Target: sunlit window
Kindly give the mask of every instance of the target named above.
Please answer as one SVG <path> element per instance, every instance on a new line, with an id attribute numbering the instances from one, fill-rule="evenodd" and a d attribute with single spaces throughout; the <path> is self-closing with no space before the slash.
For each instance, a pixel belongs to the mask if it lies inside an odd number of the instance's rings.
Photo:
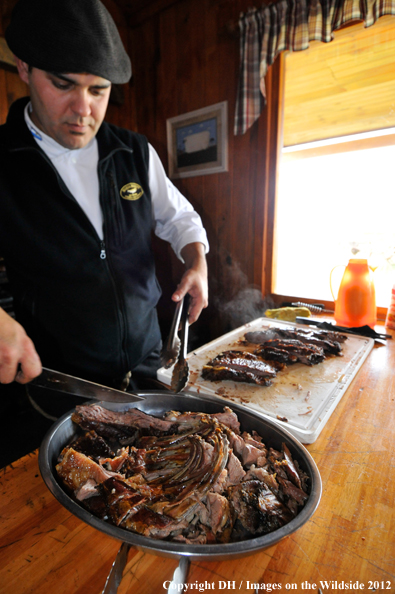
<path id="1" fill-rule="evenodd" d="M 388 307 L 391 288 L 395 281 L 395 129 L 387 129 L 381 132 L 356 135 L 291 147 L 284 150 L 280 168 L 276 218 L 277 253 L 274 286 L 275 293 L 283 295 L 296 295 L 317 300 L 332 300 L 330 285 L 330 275 L 335 266 L 340 265 L 333 271 L 332 280 L 335 296 L 345 265 L 350 258 L 367 258 L 369 264 L 374 270 L 377 306 Z"/>
<path id="2" fill-rule="evenodd" d="M 306 51 L 285 53 L 285 68 L 283 120 L 283 148 L 279 166 L 275 215 L 275 250 L 273 272 L 273 293 L 285 297 L 308 298 L 318 302 L 333 300 L 330 285 L 331 270 L 335 298 L 346 263 L 352 258 L 366 258 L 373 270 L 378 306 L 387 309 L 395 279 L 395 16 L 381 17 L 373 26 L 366 28 L 360 23 L 336 31 L 330 43 L 312 42 Z"/>

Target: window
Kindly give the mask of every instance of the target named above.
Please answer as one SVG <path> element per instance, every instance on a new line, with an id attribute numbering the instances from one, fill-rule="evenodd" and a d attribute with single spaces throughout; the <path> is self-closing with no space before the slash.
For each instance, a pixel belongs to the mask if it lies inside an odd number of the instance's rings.
<path id="1" fill-rule="evenodd" d="M 392 286 L 395 282 L 395 114 L 393 99 L 395 92 L 395 18 L 383 17 L 370 30 L 358 25 L 338 31 L 330 44 L 313 43 L 309 50 L 287 55 L 285 61 L 284 145 L 279 170 L 275 224 L 275 266 L 273 272 L 273 292 L 278 295 L 312 299 L 319 302 L 332 300 L 330 285 L 331 270 L 337 265 L 346 264 L 350 258 L 367 258 L 374 271 L 377 305 L 384 308 L 388 307 Z M 335 297 L 344 268 L 337 267 L 332 276 Z"/>
<path id="2" fill-rule="evenodd" d="M 346 264 L 349 258 L 367 258 L 370 266 L 375 269 L 374 274 L 377 306 L 388 307 L 395 274 L 395 129 L 383 130 L 380 136 L 359 135 L 284 149 L 280 175 L 277 202 L 277 265 L 274 279 L 275 293 L 286 295 L 298 295 L 302 298 L 312 298 L 317 301 L 332 300 L 330 285 L 330 273 L 337 264 Z M 344 269 L 340 267 L 333 272 L 332 279 L 335 293 Z"/>

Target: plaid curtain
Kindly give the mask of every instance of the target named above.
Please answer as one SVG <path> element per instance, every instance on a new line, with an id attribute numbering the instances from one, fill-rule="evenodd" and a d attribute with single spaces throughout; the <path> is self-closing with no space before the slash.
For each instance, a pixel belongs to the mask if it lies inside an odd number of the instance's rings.
<path id="1" fill-rule="evenodd" d="M 285 50 L 296 51 L 307 49 L 310 41 L 315 40 L 327 43 L 333 39 L 333 31 L 352 21 L 363 21 L 366 27 L 373 25 L 382 15 L 395 15 L 395 0 L 280 0 L 269 5 L 265 5 L 260 9 L 252 9 L 240 15 L 239 25 L 240 29 L 240 69 L 237 95 L 234 131 L 235 135 L 244 134 L 258 118 L 266 102 L 265 82 L 264 78 L 268 69 L 279 53 Z"/>

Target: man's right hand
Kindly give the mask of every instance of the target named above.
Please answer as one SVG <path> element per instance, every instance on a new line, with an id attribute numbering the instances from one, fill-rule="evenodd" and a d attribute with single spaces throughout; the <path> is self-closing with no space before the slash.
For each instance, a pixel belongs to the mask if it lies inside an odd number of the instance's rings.
<path id="1" fill-rule="evenodd" d="M 32 341 L 27 335 L 23 327 L 4 311 L 0 307 L 0 383 L 8 384 L 15 380 L 22 384 L 27 383 L 40 374 L 42 370 L 41 362 Z"/>

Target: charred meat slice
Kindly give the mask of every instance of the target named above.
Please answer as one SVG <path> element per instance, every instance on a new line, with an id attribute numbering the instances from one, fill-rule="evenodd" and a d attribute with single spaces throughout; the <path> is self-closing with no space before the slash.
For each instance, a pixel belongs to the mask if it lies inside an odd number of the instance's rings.
<path id="1" fill-rule="evenodd" d="M 261 481 L 257 480 L 249 480 L 232 487 L 229 487 L 228 492 L 231 506 L 234 508 L 237 518 L 241 523 L 246 531 L 252 535 L 258 535 L 268 533 L 280 527 L 288 522 L 292 519 L 291 513 Z"/>
<path id="2" fill-rule="evenodd" d="M 146 467 L 145 463 L 146 449 L 138 449 L 133 446 L 130 450 L 129 455 L 122 468 L 122 473 L 128 478 L 134 475 L 140 474 L 144 471 Z"/>
<path id="3" fill-rule="evenodd" d="M 342 350 L 341 343 L 345 341 L 347 337 L 336 332 L 320 331 L 307 330 L 291 327 L 287 328 L 273 328 L 263 331 L 254 331 L 245 333 L 245 340 L 250 343 L 255 344 L 263 344 L 274 339 L 287 339 L 298 340 L 306 344 L 311 344 L 317 346 L 322 347 L 327 354 L 341 355 Z"/>
<path id="4" fill-rule="evenodd" d="M 77 440 L 72 443 L 73 449 L 79 452 L 82 452 L 97 462 L 98 462 L 100 458 L 111 458 L 115 456 L 115 454 L 103 438 L 99 436 L 96 432 L 92 430 L 79 437 Z"/>
<path id="5" fill-rule="evenodd" d="M 339 341 L 329 339 L 324 336 L 320 336 L 316 333 L 306 332 L 300 331 L 296 329 L 290 330 L 283 329 L 279 329 L 279 337 L 289 339 L 295 339 L 300 341 L 306 344 L 310 344 L 314 346 L 322 347 L 327 354 L 341 355 L 342 349 L 341 345 Z"/>
<path id="6" fill-rule="evenodd" d="M 281 477 L 278 477 L 278 481 L 280 485 L 281 485 L 283 489 L 283 493 L 287 496 L 288 499 L 293 500 L 299 505 L 303 505 L 308 498 L 307 494 L 297 487 L 290 481 Z"/>
<path id="7" fill-rule="evenodd" d="M 135 514 L 128 515 L 121 524 L 121 526 L 127 529 L 143 535 L 158 539 L 163 539 L 167 538 L 172 534 L 176 535 L 182 532 L 188 525 L 188 521 L 179 521 L 163 514 L 158 513 L 143 505 Z"/>
<path id="8" fill-rule="evenodd" d="M 103 437 L 119 440 L 121 444 L 132 442 L 136 436 L 138 430 L 143 429 L 149 430 L 153 433 L 170 431 L 173 427 L 172 423 L 165 420 L 159 419 L 136 409 L 131 409 L 126 412 L 117 412 L 108 410 L 98 405 L 82 405 L 76 407 L 76 411 L 72 416 L 72 420 L 84 429 L 90 430 L 94 430 Z"/>
<path id="9" fill-rule="evenodd" d="M 136 513 L 141 505 L 146 501 L 146 496 L 143 495 L 135 490 L 122 480 L 112 477 L 100 484 L 99 489 L 102 494 L 105 501 L 109 517 L 115 525 L 120 525 L 127 517 Z"/>
<path id="10" fill-rule="evenodd" d="M 294 464 L 291 453 L 285 443 L 283 443 L 282 446 L 284 457 L 284 461 L 286 462 L 285 466 L 285 470 L 291 481 L 299 488 L 301 488 L 301 480 L 297 469 Z"/>
<path id="11" fill-rule="evenodd" d="M 266 386 L 271 384 L 271 380 L 276 376 L 276 370 L 273 366 L 266 363 L 254 354 L 241 351 L 225 351 L 217 356 L 206 364 L 203 368 L 202 373 L 203 378 L 211 381 L 230 380 L 257 384 Z"/>
<path id="12" fill-rule="evenodd" d="M 345 342 L 348 338 L 348 336 L 334 331 L 321 330 L 319 331 L 312 331 L 312 336 L 318 337 L 319 338 L 323 338 L 327 340 L 334 341 L 341 343 Z"/>
<path id="13" fill-rule="evenodd" d="M 276 360 L 290 364 L 298 362 L 311 366 L 319 363 L 323 361 L 325 357 L 323 348 L 317 346 L 304 344 L 300 341 L 296 340 L 276 339 L 272 339 L 260 346 L 254 353 L 258 356 L 268 360 Z"/>

